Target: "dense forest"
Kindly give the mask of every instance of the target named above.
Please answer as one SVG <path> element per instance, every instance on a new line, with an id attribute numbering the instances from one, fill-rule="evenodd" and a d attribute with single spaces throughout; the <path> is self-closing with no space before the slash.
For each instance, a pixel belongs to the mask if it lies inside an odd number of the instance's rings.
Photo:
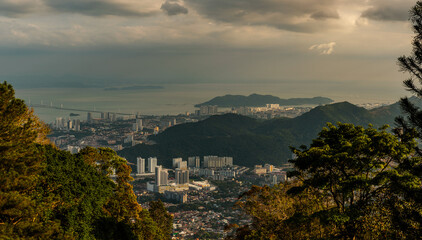
<path id="1" fill-rule="evenodd" d="M 0 85 L 0 239 L 170 239 L 172 228 L 172 217 L 164 207 L 162 202 L 151 202 L 148 210 L 141 208 L 132 189 L 130 174 L 131 170 L 126 161 L 110 149 L 104 148 L 97 149 L 88 147 L 84 149 L 78 154 L 73 155 L 66 151 L 59 150 L 49 142 L 46 136 L 48 129 L 27 107 L 22 100 L 15 98 L 13 87 L 5 82 Z"/>

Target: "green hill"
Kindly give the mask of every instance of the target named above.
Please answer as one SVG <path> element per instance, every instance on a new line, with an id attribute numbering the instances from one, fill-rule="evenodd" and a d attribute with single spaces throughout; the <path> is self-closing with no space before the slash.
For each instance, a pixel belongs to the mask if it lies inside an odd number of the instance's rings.
<path id="1" fill-rule="evenodd" d="M 216 97 L 206 102 L 199 104 L 195 105 L 195 107 L 199 107 L 205 105 L 213 105 L 221 107 L 240 107 L 244 106 L 251 107 L 261 107 L 267 104 L 279 104 L 283 106 L 292 105 L 304 105 L 306 104 L 319 105 L 331 103 L 334 101 L 328 98 L 323 97 L 305 98 L 301 98 L 281 99 L 278 97 L 269 95 L 252 94 L 248 96 L 238 95 L 228 95 Z"/>
<path id="2" fill-rule="evenodd" d="M 158 143 L 154 145 L 139 145 L 119 151 L 119 155 L 126 157 L 129 161 L 134 162 L 138 156 L 146 157 L 157 156 L 161 165 L 170 166 L 172 157 L 182 157 L 211 155 L 228 156 L 233 156 L 235 164 L 246 166 L 268 163 L 279 165 L 286 162 L 292 156 L 288 146 L 308 145 L 314 139 L 327 122 L 337 123 L 335 122 L 351 123 L 366 126 L 370 123 L 378 127 L 385 124 L 394 125 L 394 118 L 400 114 L 400 109 L 397 103 L 392 105 L 370 110 L 346 102 L 317 107 L 306 113 L 293 119 L 285 118 L 269 120 L 259 120 L 239 115 L 229 114 L 218 116 L 213 116 L 205 120 L 195 123 L 181 124 L 168 129 L 159 135 L 150 137 Z"/>

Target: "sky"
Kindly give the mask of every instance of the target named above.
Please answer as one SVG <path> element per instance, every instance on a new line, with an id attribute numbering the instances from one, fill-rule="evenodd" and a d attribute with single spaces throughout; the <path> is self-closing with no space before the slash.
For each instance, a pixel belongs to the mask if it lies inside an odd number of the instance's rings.
<path id="1" fill-rule="evenodd" d="M 286 82 L 304 84 L 335 84 L 339 86 L 360 86 L 364 88 L 380 88 L 402 91 L 402 81 L 408 76 L 398 71 L 397 57 L 410 54 L 413 34 L 408 21 L 408 11 L 417 1 L 405 0 L 74 0 L 70 1 L 56 0 L 0 0 L 0 80 L 9 82 L 18 88 L 45 87 L 84 87 L 208 83 L 218 84 L 277 83 Z"/>

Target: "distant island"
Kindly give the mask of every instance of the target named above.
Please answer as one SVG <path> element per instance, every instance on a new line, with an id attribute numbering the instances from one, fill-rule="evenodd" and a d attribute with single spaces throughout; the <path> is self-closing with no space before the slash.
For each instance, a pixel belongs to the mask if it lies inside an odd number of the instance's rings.
<path id="1" fill-rule="evenodd" d="M 80 116 L 80 114 L 74 113 L 70 113 L 69 115 L 71 116 L 69 117 Z"/>
<path id="2" fill-rule="evenodd" d="M 165 87 L 159 86 L 140 86 L 136 85 L 138 86 L 119 87 L 114 87 L 104 88 L 105 91 L 114 91 L 131 90 L 149 90 L 162 89 Z"/>
<path id="3" fill-rule="evenodd" d="M 298 98 L 282 99 L 278 97 L 270 95 L 252 94 L 248 96 L 238 95 L 228 95 L 216 97 L 206 102 L 200 104 L 196 104 L 195 107 L 200 107 L 206 105 L 214 105 L 220 107 L 261 107 L 267 104 L 279 104 L 280 106 L 284 106 L 303 105 L 307 104 L 318 105 L 328 104 L 334 102 L 332 99 L 323 97 L 303 98 Z"/>

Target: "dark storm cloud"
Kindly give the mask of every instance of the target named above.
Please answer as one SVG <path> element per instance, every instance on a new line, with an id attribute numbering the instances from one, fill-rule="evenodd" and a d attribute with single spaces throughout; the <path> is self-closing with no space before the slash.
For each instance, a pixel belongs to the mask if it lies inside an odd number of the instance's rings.
<path id="1" fill-rule="evenodd" d="M 115 1 L 105 0 L 73 0 L 69 1 L 57 0 L 45 0 L 46 5 L 56 11 L 63 12 L 79 13 L 80 14 L 92 16 L 104 16 L 108 15 L 121 16 L 136 16 L 140 17 L 153 15 L 157 12 L 143 11 L 143 9 L 137 9 L 131 6 L 121 3 Z"/>
<path id="2" fill-rule="evenodd" d="M 182 14 L 186 14 L 188 13 L 188 9 L 176 2 L 166 1 L 166 2 L 162 4 L 161 8 L 166 14 L 170 16 L 175 15 Z"/>
<path id="3" fill-rule="evenodd" d="M 407 0 L 402 0 L 384 1 L 376 0 L 371 2 L 372 7 L 368 9 L 362 13 L 361 17 L 374 20 L 383 21 L 407 21 L 409 17 L 409 10 L 413 4 L 414 5 L 415 1 Z"/>
<path id="4" fill-rule="evenodd" d="M 311 15 L 311 18 L 321 20 L 333 18 L 331 19 L 338 19 L 339 17 L 339 15 L 337 11 L 325 11 L 324 10 L 316 12 Z"/>
<path id="5" fill-rule="evenodd" d="M 1 15 L 9 17 L 18 17 L 18 16 L 27 14 L 32 12 L 35 11 L 36 7 L 37 7 L 36 4 L 32 4 L 29 2 L 22 2 L 4 1 L 0 1 L 0 15 Z"/>
<path id="6" fill-rule="evenodd" d="M 193 8 L 200 14 L 208 18 L 223 22 L 227 22 L 245 25 L 263 25 L 270 26 L 291 31 L 308 32 L 325 27 L 327 20 L 340 18 L 336 6 L 336 0 L 246 0 L 191 0 L 185 0 L 186 3 Z"/>

